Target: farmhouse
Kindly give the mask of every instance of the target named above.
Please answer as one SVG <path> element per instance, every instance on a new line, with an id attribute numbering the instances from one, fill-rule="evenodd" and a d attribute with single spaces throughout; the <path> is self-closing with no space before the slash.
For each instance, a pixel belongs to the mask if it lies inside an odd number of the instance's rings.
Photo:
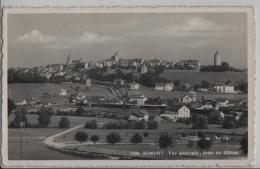
<path id="1" fill-rule="evenodd" d="M 163 114 L 160 115 L 161 118 L 165 117 L 170 119 L 174 121 L 176 121 L 180 118 L 189 118 L 191 117 L 190 113 L 190 109 L 187 107 L 183 105 L 176 105 L 171 111 L 167 111 Z"/>
<path id="2" fill-rule="evenodd" d="M 148 114 L 138 113 L 131 113 L 129 116 L 128 120 L 131 121 L 139 121 L 143 120 L 148 121 L 149 117 L 149 115 Z"/>
<path id="3" fill-rule="evenodd" d="M 179 102 L 187 104 L 194 102 L 196 102 L 196 92 L 191 92 L 193 91 L 190 92 L 186 95 L 183 96 L 179 98 Z"/>
<path id="4" fill-rule="evenodd" d="M 214 88 L 217 93 L 235 93 L 234 86 L 235 85 L 227 85 L 221 84 L 217 84 L 213 86 L 215 87 Z"/>
<path id="5" fill-rule="evenodd" d="M 144 105 L 144 104 L 147 99 L 144 95 L 140 94 L 133 94 L 129 96 L 129 103 L 134 104 L 140 105 Z"/>
<path id="6" fill-rule="evenodd" d="M 65 89 L 61 89 L 60 93 L 59 91 L 59 96 L 67 96 L 67 90 Z"/>
<path id="7" fill-rule="evenodd" d="M 164 91 L 162 90 L 167 91 L 172 91 L 174 87 L 174 86 L 172 82 L 157 82 L 155 86 L 155 90 L 160 91 Z"/>

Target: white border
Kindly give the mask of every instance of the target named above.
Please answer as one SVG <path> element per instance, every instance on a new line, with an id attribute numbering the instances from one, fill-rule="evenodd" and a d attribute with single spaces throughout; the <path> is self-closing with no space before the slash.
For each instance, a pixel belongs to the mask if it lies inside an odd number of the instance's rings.
<path id="1" fill-rule="evenodd" d="M 7 23 L 7 18 L 8 14 L 17 13 L 97 13 L 95 12 L 104 13 L 178 13 L 183 12 L 187 13 L 196 12 L 246 12 L 248 17 L 248 80 L 249 84 L 248 99 L 249 125 L 248 129 L 249 133 L 249 151 L 247 160 L 166 160 L 111 160 L 39 160 L 8 160 L 7 147 L 8 149 L 7 113 L 2 113 L 2 147 L 1 151 L 2 157 L 2 165 L 5 167 L 75 167 L 87 167 L 91 168 L 96 167 L 100 168 L 107 167 L 125 168 L 134 167 L 161 167 L 165 168 L 176 167 L 193 167 L 197 166 L 204 167 L 217 167 L 215 166 L 223 167 L 230 166 L 235 167 L 235 166 L 239 167 L 243 166 L 245 167 L 254 165 L 255 143 L 255 130 L 254 126 L 255 122 L 255 36 L 254 32 L 255 30 L 254 9 L 248 6 L 240 7 L 207 7 L 203 6 L 183 7 L 155 7 L 157 6 L 143 7 L 95 7 L 73 8 L 8 8 L 4 9 L 3 26 L 3 53 L 2 68 L 3 72 L 2 83 L 2 112 L 7 112 L 7 69 L 8 65 L 7 60 L 8 53 L 7 52 L 7 30 L 8 32 Z"/>

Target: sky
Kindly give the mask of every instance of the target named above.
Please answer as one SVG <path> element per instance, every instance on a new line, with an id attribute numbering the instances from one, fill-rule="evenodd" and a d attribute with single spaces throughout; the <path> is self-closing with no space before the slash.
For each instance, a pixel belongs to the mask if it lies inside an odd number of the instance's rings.
<path id="1" fill-rule="evenodd" d="M 247 43 L 246 14 L 242 13 L 220 13 L 105 13 L 84 13 L 48 14 L 8 14 L 8 67 L 32 67 L 38 65 L 44 65 L 56 63 L 65 63 L 69 52 L 75 60 L 81 58 L 85 61 L 95 61 L 109 58 L 117 51 L 120 58 L 139 58 L 150 59 L 157 58 L 162 60 L 177 61 L 181 59 L 197 59 L 203 64 L 213 64 L 213 56 L 217 49 L 223 61 L 227 61 L 232 66 L 238 68 L 246 68 L 247 64 Z"/>

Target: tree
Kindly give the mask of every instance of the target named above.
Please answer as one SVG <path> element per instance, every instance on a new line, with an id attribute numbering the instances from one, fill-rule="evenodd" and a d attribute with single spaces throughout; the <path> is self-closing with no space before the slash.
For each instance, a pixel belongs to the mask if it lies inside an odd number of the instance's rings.
<path id="1" fill-rule="evenodd" d="M 242 150 L 243 153 L 246 157 L 248 153 L 248 137 L 246 133 L 246 136 L 242 137 L 240 141 L 240 147 L 241 145 L 240 150 Z"/>
<path id="2" fill-rule="evenodd" d="M 97 124 L 96 120 L 92 120 L 90 121 L 85 123 L 85 128 L 90 129 L 97 129 Z"/>
<path id="3" fill-rule="evenodd" d="M 172 137 L 167 134 L 169 133 L 164 133 L 160 135 L 159 140 L 159 144 L 160 148 L 166 149 L 165 150 L 165 157 L 167 160 L 167 149 L 170 147 L 172 147 L 173 143 Z"/>
<path id="4" fill-rule="evenodd" d="M 78 131 L 75 135 L 74 137 L 76 141 L 82 142 L 81 143 L 82 145 L 82 143 L 87 141 L 88 137 L 87 133 L 86 133 L 82 131 Z"/>
<path id="5" fill-rule="evenodd" d="M 149 133 L 148 132 L 144 132 L 143 135 L 146 139 L 149 135 Z"/>
<path id="6" fill-rule="evenodd" d="M 142 143 L 143 139 L 142 135 L 139 133 L 135 133 L 132 137 L 130 141 L 131 141 L 131 143 L 135 144 Z"/>
<path id="7" fill-rule="evenodd" d="M 90 137 L 91 141 L 95 144 L 98 140 L 99 141 L 100 138 L 98 138 L 100 137 L 96 135 L 92 135 L 91 139 Z"/>
<path id="8" fill-rule="evenodd" d="M 13 102 L 14 101 L 8 98 L 8 117 L 16 107 L 15 103 Z"/>
<path id="9" fill-rule="evenodd" d="M 222 61 L 221 66 L 222 71 L 229 71 L 229 67 L 230 68 L 228 63 L 227 62 L 223 62 Z"/>
<path id="10" fill-rule="evenodd" d="M 22 109 L 19 110 L 15 112 L 15 116 L 14 120 L 10 123 L 10 127 L 19 128 L 21 127 L 21 122 L 22 122 L 26 125 L 22 127 L 26 127 L 28 125 L 28 121 L 26 115 L 27 111 L 26 110 L 22 108 Z"/>
<path id="11" fill-rule="evenodd" d="M 153 120 L 149 120 L 147 123 L 148 130 L 149 129 L 155 129 L 159 126 L 158 125 L 157 121 Z"/>
<path id="12" fill-rule="evenodd" d="M 70 122 L 68 118 L 66 117 L 61 117 L 59 123 L 59 128 L 69 128 L 70 126 Z"/>
<path id="13" fill-rule="evenodd" d="M 80 107 L 75 111 L 77 112 L 75 112 L 77 116 L 82 116 L 82 115 L 84 112 L 84 108 Z"/>
<path id="14" fill-rule="evenodd" d="M 209 150 L 212 145 L 212 140 L 204 138 L 200 138 L 202 139 L 198 140 L 197 145 L 202 151 L 205 150 Z"/>
<path id="15" fill-rule="evenodd" d="M 196 129 L 207 129 L 208 127 L 208 122 L 207 117 L 206 117 L 202 115 L 195 115 L 195 117 L 194 115 L 192 119 L 193 125 L 193 127 L 191 128 Z"/>
<path id="16" fill-rule="evenodd" d="M 113 133 L 108 134 L 106 138 L 107 142 L 113 145 L 117 143 L 121 142 L 121 136 L 117 133 L 113 132 Z"/>
<path id="17" fill-rule="evenodd" d="M 50 107 L 41 107 L 41 108 L 38 112 L 38 117 L 39 115 L 38 119 L 39 127 L 43 127 L 44 128 L 49 126 L 47 125 L 49 125 L 51 121 L 51 117 L 54 113 L 53 109 Z"/>
<path id="18" fill-rule="evenodd" d="M 223 128 L 230 129 L 234 128 L 235 126 L 235 124 L 233 120 L 227 119 L 223 122 Z"/>

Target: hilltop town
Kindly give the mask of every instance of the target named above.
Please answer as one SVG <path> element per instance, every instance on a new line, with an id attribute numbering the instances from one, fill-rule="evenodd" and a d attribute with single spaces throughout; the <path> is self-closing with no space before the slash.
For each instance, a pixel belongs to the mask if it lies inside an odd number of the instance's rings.
<path id="1" fill-rule="evenodd" d="M 213 140 L 218 145 L 223 143 L 238 147 L 240 138 L 246 133 L 248 112 L 247 103 L 247 80 L 246 71 L 233 68 L 227 62 L 223 61 L 218 51 L 213 56 L 213 65 L 203 65 L 197 60 L 162 61 L 156 58 L 150 60 L 137 58 L 133 59 L 120 58 L 117 52 L 107 59 L 94 62 L 81 59 L 75 60 L 70 53 L 65 62 L 60 64 L 51 64 L 44 66 L 36 66 L 32 68 L 10 68 L 8 72 L 9 94 L 9 104 L 14 106 L 9 111 L 14 113 L 25 112 L 29 117 L 39 115 L 38 122 L 27 119 L 24 127 L 31 128 L 48 127 L 49 124 L 42 125 L 40 121 L 40 112 L 44 112 L 42 116 L 46 116 L 46 112 L 52 112 L 51 115 L 57 117 L 67 117 L 68 121 L 75 117 L 90 118 L 95 120 L 86 123 L 85 128 L 99 129 L 106 133 L 111 129 L 132 129 L 149 130 L 153 141 L 157 142 L 154 130 L 172 132 L 178 135 L 175 141 L 188 143 L 198 141 L 201 136 L 197 136 L 197 131 L 203 130 L 205 138 Z M 15 128 L 21 126 L 13 115 L 9 120 L 9 128 Z M 64 142 L 73 141 L 67 135 L 59 140 Z M 164 126 L 161 130 L 158 126 Z"/>

